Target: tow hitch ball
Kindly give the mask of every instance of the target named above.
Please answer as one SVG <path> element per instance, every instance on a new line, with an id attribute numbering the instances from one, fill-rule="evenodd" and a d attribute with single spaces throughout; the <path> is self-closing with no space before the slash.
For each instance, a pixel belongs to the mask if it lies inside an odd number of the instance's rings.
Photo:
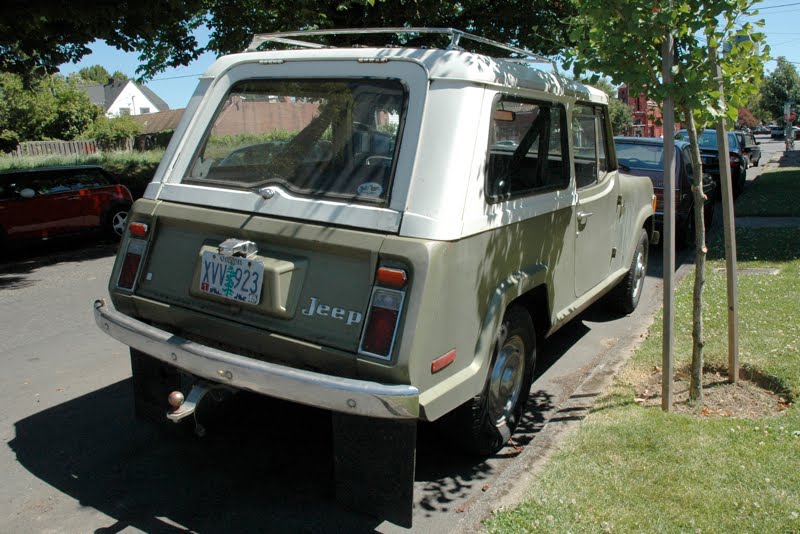
<path id="1" fill-rule="evenodd" d="M 211 392 L 214 388 L 202 383 L 198 383 L 193 385 L 186 399 L 181 391 L 172 391 L 168 397 L 168 402 L 172 409 L 166 413 L 167 418 L 175 423 L 178 423 L 185 418 L 189 416 L 194 416 L 195 426 L 195 432 L 199 437 L 203 437 L 206 433 L 205 427 L 197 421 L 196 410 L 198 406 L 207 393 Z"/>

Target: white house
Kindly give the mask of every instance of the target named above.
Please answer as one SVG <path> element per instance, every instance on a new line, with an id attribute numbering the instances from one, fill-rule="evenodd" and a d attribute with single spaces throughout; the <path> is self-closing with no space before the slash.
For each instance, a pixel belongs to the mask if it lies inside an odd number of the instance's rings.
<path id="1" fill-rule="evenodd" d="M 139 85 L 129 80 L 124 81 L 112 79 L 105 86 L 98 83 L 85 84 L 81 86 L 85 89 L 93 103 L 101 107 L 109 118 L 127 115 L 143 115 L 168 110 L 169 106 L 151 90 L 143 85 Z"/>

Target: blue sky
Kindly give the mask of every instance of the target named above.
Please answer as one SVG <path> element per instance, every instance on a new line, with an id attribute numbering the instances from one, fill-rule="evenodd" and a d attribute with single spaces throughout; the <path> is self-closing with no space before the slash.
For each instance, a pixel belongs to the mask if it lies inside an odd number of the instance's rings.
<path id="1" fill-rule="evenodd" d="M 788 0 L 765 0 L 758 5 L 760 12 L 756 18 L 766 20 L 763 30 L 766 34 L 772 57 L 784 56 L 800 70 L 800 1 Z M 158 75 L 147 83 L 148 87 L 165 100 L 172 109 L 181 108 L 187 104 L 200 76 L 215 59 L 213 54 L 207 53 L 188 66 L 169 70 Z M 100 40 L 88 45 L 93 53 L 84 57 L 78 64 L 64 64 L 60 69 L 63 74 L 68 74 L 84 67 L 99 64 L 111 72 L 118 70 L 134 78 L 139 62 L 137 53 L 125 53 L 107 45 Z M 207 40 L 207 35 L 200 33 L 197 37 L 202 46 Z M 769 61 L 766 66 L 767 72 L 775 68 L 775 61 Z"/>

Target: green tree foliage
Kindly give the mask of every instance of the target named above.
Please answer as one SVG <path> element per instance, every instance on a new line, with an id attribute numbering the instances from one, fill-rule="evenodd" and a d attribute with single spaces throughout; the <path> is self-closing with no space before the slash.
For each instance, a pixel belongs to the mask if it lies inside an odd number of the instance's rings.
<path id="1" fill-rule="evenodd" d="M 111 45 L 126 51 L 142 49 L 145 43 L 172 43 L 172 53 L 164 67 L 187 64 L 201 53 L 191 35 L 201 22 L 206 9 L 204 0 L 160 0 L 156 2 L 119 2 L 107 0 L 95 0 L 91 3 L 50 0 L 28 1 L 6 0 L 0 13 L 0 71 L 20 73 L 28 80 L 44 74 L 56 72 L 58 65 L 68 62 L 76 62 L 90 51 L 86 45 L 97 39 L 104 39 Z M 248 11 L 238 11 L 239 15 Z"/>
<path id="2" fill-rule="evenodd" d="M 649 97 L 661 101 L 669 94 L 674 98 L 678 109 L 685 106 L 695 111 L 703 125 L 722 114 L 735 121 L 740 107 L 745 106 L 748 98 L 757 93 L 763 74 L 763 65 L 768 57 L 768 47 L 758 48 L 766 36 L 749 23 L 738 26 L 737 21 L 750 14 L 757 0 L 674 0 L 667 6 L 647 0 L 576 0 L 576 6 L 581 16 L 575 18 L 569 38 L 573 44 L 567 52 L 566 67 L 574 66 L 576 73 L 601 72 L 617 84 L 627 83 L 629 87 L 642 87 Z M 673 33 L 675 40 L 675 62 L 672 85 L 663 85 L 661 76 L 662 58 L 661 47 L 668 30 Z M 729 52 L 717 58 L 722 67 L 726 99 L 721 99 L 709 52 L 710 48 L 722 49 L 722 45 L 737 36 L 749 37 L 733 43 Z"/>
<path id="3" fill-rule="evenodd" d="M 615 96 L 609 96 L 609 115 L 614 135 L 622 135 L 633 127 L 633 108 L 628 104 L 622 101 Z"/>
<path id="4" fill-rule="evenodd" d="M 123 116 L 112 118 L 108 118 L 101 114 L 86 132 L 81 136 L 86 139 L 94 139 L 102 149 L 112 149 L 117 147 L 121 141 L 140 134 L 142 131 L 142 125 L 130 116 Z"/>
<path id="5" fill-rule="evenodd" d="M 101 113 L 100 109 L 90 102 L 87 94 L 77 87 L 73 81 L 57 75 L 53 75 L 38 79 L 31 87 L 26 87 L 22 77 L 9 73 L 0 73 L 0 130 L 6 138 L 24 141 L 54 139 L 67 140 L 75 139 L 89 127 Z"/>
<path id="6" fill-rule="evenodd" d="M 764 119 L 776 121 L 783 125 L 784 102 L 789 101 L 800 103 L 800 75 L 794 65 L 781 56 L 777 58 L 776 68 L 766 76 L 761 89 L 761 106 L 770 116 Z"/>
<path id="7" fill-rule="evenodd" d="M 87 82 L 95 82 L 103 85 L 107 84 L 112 75 L 101 65 L 92 65 L 92 66 L 81 68 L 77 73 L 79 77 Z"/>
<path id="8" fill-rule="evenodd" d="M 252 0 L 162 0 L 158 2 L 123 3 L 100 0 L 87 4 L 44 0 L 24 3 L 19 0 L 7 0 L 0 12 L 0 70 L 29 74 L 33 72 L 54 72 L 59 64 L 77 61 L 89 52 L 87 45 L 96 39 L 104 39 L 111 45 L 127 51 L 140 51 L 143 64 L 136 73 L 145 78 L 151 77 L 169 67 L 185 65 L 205 51 L 227 53 L 244 50 L 254 33 L 322 28 L 423 26 L 463 28 L 486 37 L 525 46 L 545 55 L 559 52 L 567 41 L 567 22 L 575 13 L 572 0 L 497 0 L 491 3 L 475 0 L 452 2 L 444 0 L 417 0 L 413 2 L 395 2 L 388 0 L 325 0 L 265 3 Z M 193 34 L 201 25 L 210 29 L 210 40 L 207 47 L 200 47 Z M 383 35 L 371 39 L 376 44 L 398 43 L 398 39 Z"/>
<path id="9" fill-rule="evenodd" d="M 81 68 L 78 72 L 77 77 L 86 82 L 92 82 L 104 85 L 108 84 L 110 80 L 126 81 L 131 79 L 130 77 L 118 70 L 111 75 L 106 68 L 100 65 L 93 65 L 93 66 Z"/>

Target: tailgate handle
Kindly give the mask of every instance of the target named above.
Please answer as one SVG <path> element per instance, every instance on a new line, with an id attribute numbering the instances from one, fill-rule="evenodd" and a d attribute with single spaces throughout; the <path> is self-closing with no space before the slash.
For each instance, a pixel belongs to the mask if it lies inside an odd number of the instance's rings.
<path id="1" fill-rule="evenodd" d="M 256 244 L 254 242 L 230 238 L 222 242 L 218 247 L 219 254 L 223 256 L 233 256 L 249 258 L 255 256 L 258 251 Z"/>

